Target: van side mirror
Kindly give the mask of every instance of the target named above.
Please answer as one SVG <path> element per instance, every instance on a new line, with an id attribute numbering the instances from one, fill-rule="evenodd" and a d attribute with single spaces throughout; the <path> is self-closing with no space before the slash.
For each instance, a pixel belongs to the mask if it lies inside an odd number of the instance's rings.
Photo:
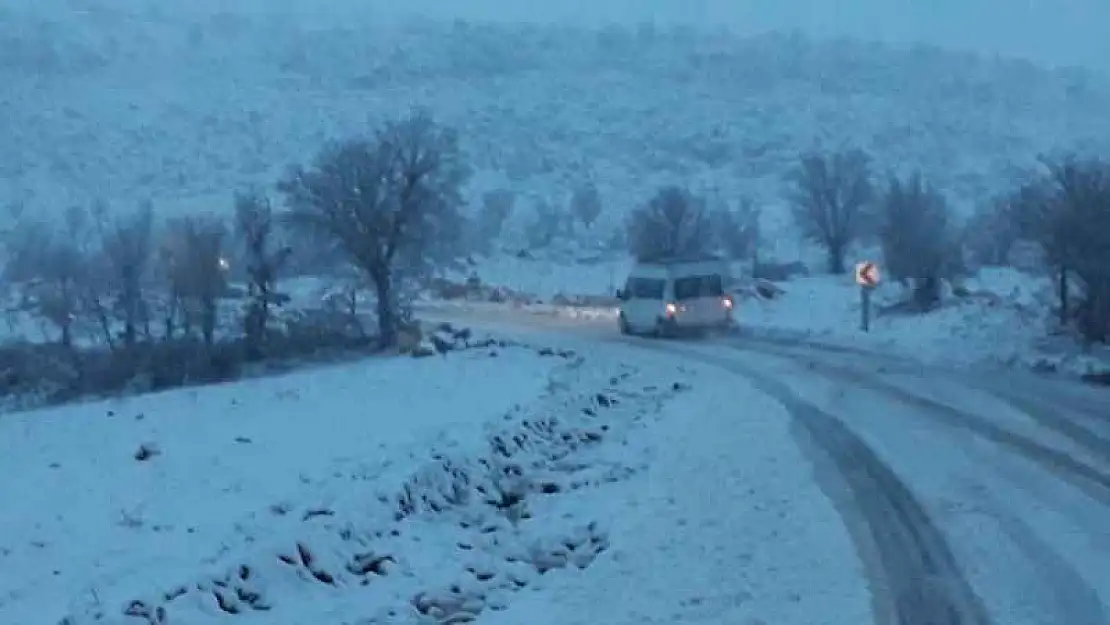
<path id="1" fill-rule="evenodd" d="M 625 291 L 621 289 L 616 289 L 615 291 L 615 295 L 617 299 L 623 301 L 627 299 L 626 295 L 627 295 Z"/>

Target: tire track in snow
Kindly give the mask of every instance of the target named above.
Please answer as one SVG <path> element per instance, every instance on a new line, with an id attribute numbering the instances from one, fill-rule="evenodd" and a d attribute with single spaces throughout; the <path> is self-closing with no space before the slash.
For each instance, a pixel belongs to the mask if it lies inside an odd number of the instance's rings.
<path id="1" fill-rule="evenodd" d="M 1013 384 L 1005 385 L 985 379 L 968 386 L 973 389 L 983 391 L 1000 400 L 1047 428 L 1066 438 L 1092 456 L 1110 462 L 1110 420 L 1110 402 L 1101 402 L 1091 398 L 1080 398 L 1057 394 L 1051 402 L 1037 394 Z M 786 339 L 774 336 L 755 335 L 748 337 L 742 348 L 793 359 L 802 358 L 808 359 L 838 357 L 861 357 L 873 362 L 880 361 L 896 370 L 903 367 L 915 369 L 922 367 L 903 357 L 871 352 L 849 346 L 839 346 L 816 343 L 810 344 L 801 339 Z M 1060 414 L 1066 409 L 1068 416 Z"/>
<path id="2" fill-rule="evenodd" d="M 899 386 L 882 380 L 874 373 L 829 362 L 813 353 L 802 353 L 765 346 L 749 344 L 739 345 L 732 344 L 733 349 L 754 351 L 795 361 L 806 360 L 806 365 L 825 376 L 843 381 L 855 387 L 874 391 L 925 411 L 935 419 L 1016 452 L 1023 457 L 1047 469 L 1049 473 L 1075 486 L 1097 501 L 1110 505 L 1110 473 L 1087 463 L 1079 461 L 1063 451 L 1007 429 L 991 421 L 946 403 L 917 394 Z M 1079 444 L 1097 456 L 1110 458 L 1110 446 L 1105 446 L 1101 439 L 1091 433 L 1092 438 L 1084 441 L 1087 429 L 1074 423 L 1066 425 L 1063 419 L 1025 403 L 1024 407 L 1029 409 L 1027 415 Z M 1010 400 L 1011 405 L 1020 410 L 1023 402 Z"/>
<path id="3" fill-rule="evenodd" d="M 987 625 L 991 622 L 986 609 L 965 577 L 943 535 L 911 491 L 875 453 L 839 419 L 800 398 L 784 384 L 758 371 L 731 360 L 636 342 L 638 347 L 686 357 L 739 375 L 749 380 L 759 390 L 781 403 L 793 417 L 802 444 L 813 460 L 820 485 L 836 504 L 857 548 L 871 581 L 876 621 L 890 625 Z"/>
<path id="4" fill-rule="evenodd" d="M 1042 425 L 1069 439 L 1075 444 L 1093 456 L 1110 464 L 1110 437 L 1080 422 L 1079 416 L 1093 425 L 1098 423 L 1099 417 L 1094 408 L 1084 406 L 1071 402 L 1064 402 L 1060 404 L 1017 388 L 1004 388 L 992 384 L 986 390 L 1014 408 L 1032 418 Z M 1110 404 L 1102 409 L 1103 426 L 1108 425 L 1106 421 L 1110 412 Z M 1061 414 L 1066 411 L 1068 415 Z"/>
<path id="5" fill-rule="evenodd" d="M 963 419 L 965 423 L 955 425 L 1018 452 L 1020 456 L 1048 469 L 1047 475 L 1076 484 L 1084 494 L 1105 502 L 1110 495 L 1110 475 L 1091 465 L 1074 460 L 1064 452 L 1048 447 L 1032 438 L 1009 432 L 989 421 L 965 411 L 880 380 L 878 374 L 843 365 L 822 362 L 812 353 L 784 352 L 765 346 L 756 346 L 751 350 L 799 362 L 804 360 L 805 364 L 823 375 L 834 377 L 854 386 L 890 396 L 948 420 Z M 1107 615 L 1097 591 L 1048 543 L 1020 518 L 997 504 L 988 515 L 1039 571 L 1038 579 L 1048 587 L 1060 622 L 1078 625 L 1107 624 Z M 1061 408 L 1027 390 L 983 382 L 968 388 L 986 392 L 1021 412 L 1043 426 L 1067 438 L 1093 457 L 1110 462 L 1110 442 L 1074 419 L 1061 414 Z M 1089 404 L 1065 402 L 1066 409 L 1075 417 L 1077 411 L 1093 423 L 1101 418 Z M 988 491 L 977 494 L 980 501 L 990 498 Z"/>
<path id="6" fill-rule="evenodd" d="M 1014 545 L 1018 545 L 1039 573 L 1037 580 L 1050 590 L 1046 595 L 1052 599 L 1061 623 L 1072 625 L 1104 625 L 1110 621 L 1097 591 L 1049 544 L 1040 537 L 1037 532 L 1017 515 L 1008 511 L 995 501 L 989 490 L 983 489 L 975 493 L 975 497 L 981 504 L 988 503 L 989 512 L 985 512 Z"/>

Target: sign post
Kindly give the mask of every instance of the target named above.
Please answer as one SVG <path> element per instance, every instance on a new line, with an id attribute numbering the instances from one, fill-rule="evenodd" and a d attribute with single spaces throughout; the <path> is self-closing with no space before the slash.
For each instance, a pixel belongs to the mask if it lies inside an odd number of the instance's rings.
<path id="1" fill-rule="evenodd" d="M 872 262 L 859 262 L 855 268 L 855 279 L 860 288 L 861 304 L 861 316 L 860 329 L 864 332 L 869 332 L 871 316 L 871 296 L 873 291 L 878 285 L 880 281 L 880 277 L 878 266 Z"/>

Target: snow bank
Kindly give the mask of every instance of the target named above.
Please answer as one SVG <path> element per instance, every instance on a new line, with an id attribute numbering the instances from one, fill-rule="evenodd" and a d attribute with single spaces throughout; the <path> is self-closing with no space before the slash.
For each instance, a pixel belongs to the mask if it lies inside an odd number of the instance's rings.
<path id="1" fill-rule="evenodd" d="M 870 597 L 851 541 L 831 504 L 814 481 L 809 463 L 791 437 L 791 420 L 781 407 L 735 376 L 700 367 L 687 372 L 695 380 L 693 390 L 666 404 L 652 431 L 648 469 L 613 490 L 596 492 L 588 506 L 600 518 L 609 519 L 611 550 L 606 557 L 580 573 L 552 579 L 544 592 L 532 592 L 513 600 L 506 611 L 483 618 L 484 625 L 640 625 L 651 622 L 798 625 L 871 622 Z"/>
<path id="2" fill-rule="evenodd" d="M 1081 374 L 1107 366 L 1110 356 L 1093 351 L 1085 354 L 1072 339 L 1052 336 L 1052 287 L 1044 280 L 1007 269 L 984 269 L 964 284 L 963 295 L 949 295 L 941 308 L 925 315 L 897 312 L 895 304 L 902 295 L 896 287 L 885 286 L 875 293 L 870 332 L 862 332 L 860 292 L 849 277 L 814 276 L 778 284 L 782 292 L 772 298 L 744 297 L 734 313 L 741 327 L 757 333 L 908 355 L 931 363 L 1019 366 Z"/>
<path id="3" fill-rule="evenodd" d="M 632 263 L 628 258 L 599 259 L 595 262 L 561 262 L 551 259 L 520 258 L 512 255 L 497 255 L 480 259 L 474 269 L 474 273 L 485 283 L 535 295 L 538 299 L 549 300 L 559 294 L 592 295 L 612 295 L 616 289 L 622 287 Z"/>
<path id="4" fill-rule="evenodd" d="M 4 456 L 2 471 L 22 479 L 4 484 L 3 500 L 25 504 L 0 511 L 4 565 L 26 573 L 5 579 L 0 610 L 2 622 L 56 622 L 65 597 L 66 624 L 220 623 L 236 616 L 247 622 L 417 622 L 426 617 L 457 623 L 505 606 L 514 593 L 563 568 L 584 568 L 610 547 L 609 529 L 585 508 L 553 509 L 561 496 L 629 479 L 644 468 L 643 458 L 629 452 L 628 439 L 665 400 L 687 388 L 673 368 L 670 382 L 609 361 L 588 362 L 570 351 L 505 343 L 451 353 L 442 358 L 404 359 L 200 391 L 187 391 L 4 420 L 5 438 L 18 442 L 19 453 Z M 132 454 L 145 440 L 153 451 L 140 462 Z M 482 415 L 503 414 L 481 427 Z"/>
<path id="5" fill-rule="evenodd" d="M 339 477 L 386 472 L 434 440 L 440 446 L 471 448 L 482 445 L 481 420 L 541 394 L 557 361 L 518 346 L 457 352 L 445 358 L 375 360 L 220 386 L 197 388 L 0 417 L 0 566 L 21 574 L 0 576 L 0 623 L 44 623 L 43 609 L 59 609 L 61 598 L 100 602 L 153 587 L 165 590 L 202 564 L 219 562 L 223 552 L 246 542 L 280 510 L 290 510 L 306 492 L 322 492 Z"/>

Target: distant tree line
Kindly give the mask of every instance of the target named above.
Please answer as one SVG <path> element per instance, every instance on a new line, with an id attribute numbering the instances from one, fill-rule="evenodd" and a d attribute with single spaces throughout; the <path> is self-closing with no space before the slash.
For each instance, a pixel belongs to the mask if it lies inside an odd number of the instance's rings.
<path id="1" fill-rule="evenodd" d="M 418 110 L 403 119 L 387 123 L 370 134 L 327 144 L 310 164 L 292 166 L 275 187 L 282 202 L 275 207 L 265 189 L 244 189 L 233 197 L 233 210 L 159 220 L 152 202 L 124 212 L 101 203 L 70 209 L 63 220 L 45 220 L 15 206 L 3 238 L 6 309 L 11 340 L 0 351 L 0 395 L 32 403 L 53 402 L 89 394 L 156 389 L 235 378 L 253 363 L 271 367 L 275 361 L 313 357 L 324 351 L 390 347 L 407 322 L 409 284 L 460 253 L 464 229 L 461 190 L 469 175 L 455 132 Z M 290 295 L 282 290 L 283 280 L 303 270 L 325 275 L 336 289 L 315 308 L 287 312 Z M 38 325 L 48 338 L 44 341 L 28 341 L 28 323 Z M 372 293 L 373 311 L 361 311 L 359 292 Z M 366 329 L 363 319 L 371 319 L 375 326 Z"/>

